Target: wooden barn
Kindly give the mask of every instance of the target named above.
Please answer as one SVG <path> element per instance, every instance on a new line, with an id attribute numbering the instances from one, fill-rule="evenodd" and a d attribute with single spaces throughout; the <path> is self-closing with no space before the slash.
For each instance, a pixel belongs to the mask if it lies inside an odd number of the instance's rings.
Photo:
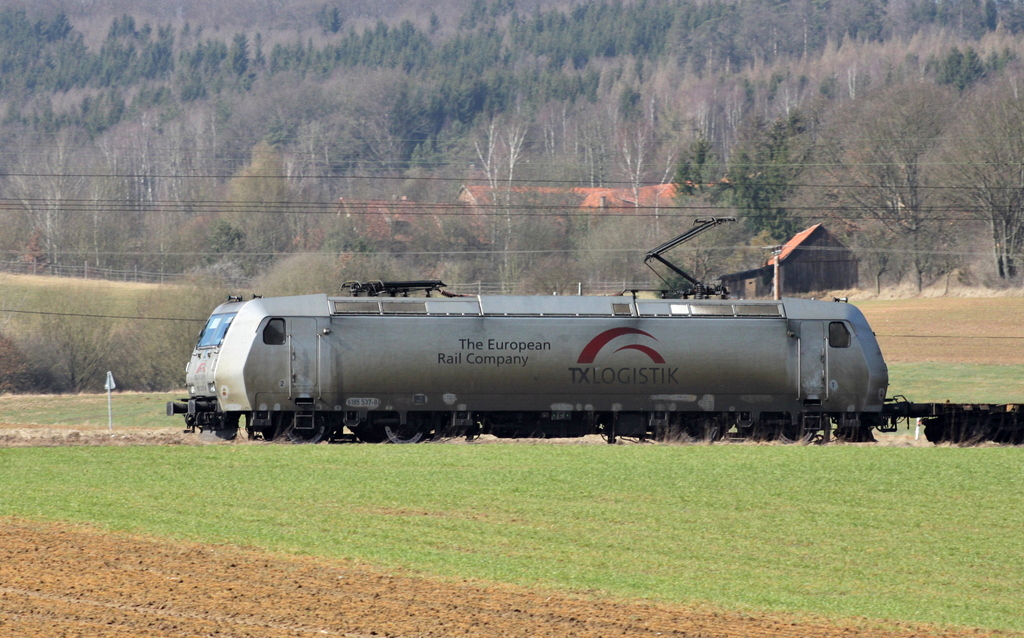
<path id="1" fill-rule="evenodd" d="M 858 262 L 852 251 L 819 223 L 795 235 L 781 247 L 780 260 L 781 294 L 788 295 L 853 288 L 858 284 Z M 722 276 L 720 282 L 728 288 L 733 298 L 771 298 L 773 293 L 774 256 L 770 256 L 763 267 Z"/>

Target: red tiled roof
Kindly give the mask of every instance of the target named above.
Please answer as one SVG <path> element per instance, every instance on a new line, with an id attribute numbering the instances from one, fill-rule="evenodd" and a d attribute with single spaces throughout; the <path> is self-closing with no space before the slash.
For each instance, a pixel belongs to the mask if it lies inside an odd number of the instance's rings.
<path id="1" fill-rule="evenodd" d="M 820 223 L 812 226 L 798 233 L 783 245 L 779 257 L 780 262 L 784 261 L 793 251 L 807 241 L 810 237 L 817 229 L 822 228 Z M 766 260 L 766 265 L 771 265 L 774 259 L 774 255 Z"/>

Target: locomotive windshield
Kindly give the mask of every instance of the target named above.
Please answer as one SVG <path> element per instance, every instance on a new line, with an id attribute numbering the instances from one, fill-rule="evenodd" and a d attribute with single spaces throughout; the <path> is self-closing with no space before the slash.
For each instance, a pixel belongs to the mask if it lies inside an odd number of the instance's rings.
<path id="1" fill-rule="evenodd" d="M 223 341 L 225 335 L 236 313 L 214 314 L 209 320 L 200 337 L 197 347 L 210 347 L 220 345 Z"/>

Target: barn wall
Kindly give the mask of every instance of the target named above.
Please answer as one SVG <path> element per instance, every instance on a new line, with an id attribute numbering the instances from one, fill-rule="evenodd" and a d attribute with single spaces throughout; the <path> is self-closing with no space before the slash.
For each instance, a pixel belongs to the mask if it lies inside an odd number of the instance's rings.
<path id="1" fill-rule="evenodd" d="M 782 282 L 782 295 L 789 295 L 857 287 L 859 274 L 858 262 L 852 251 L 830 234 L 826 229 L 820 227 L 786 256 L 780 266 Z M 767 298 L 773 295 L 773 267 L 769 265 L 762 268 L 726 275 L 720 279 L 729 290 L 733 298 Z"/>
<path id="2" fill-rule="evenodd" d="M 783 291 L 789 293 L 802 293 L 855 287 L 858 282 L 858 263 L 852 252 L 827 232 L 822 230 L 813 234 L 804 244 L 794 250 L 782 263 L 783 277 Z"/>

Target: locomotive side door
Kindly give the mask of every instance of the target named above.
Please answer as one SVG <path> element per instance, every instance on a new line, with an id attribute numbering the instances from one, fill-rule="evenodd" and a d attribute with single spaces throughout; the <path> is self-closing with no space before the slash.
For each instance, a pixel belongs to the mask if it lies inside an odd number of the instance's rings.
<path id="1" fill-rule="evenodd" d="M 288 332 L 287 337 L 289 348 L 290 398 L 299 404 L 306 403 L 312 404 L 319 394 L 318 389 L 319 365 L 317 327 L 316 319 L 311 317 L 295 317 L 288 320 Z"/>
<path id="2" fill-rule="evenodd" d="M 818 406 L 827 398 L 827 386 L 825 382 L 826 373 L 825 369 L 826 361 L 824 322 L 807 320 L 800 323 L 799 332 L 799 343 L 800 395 L 805 405 Z"/>

